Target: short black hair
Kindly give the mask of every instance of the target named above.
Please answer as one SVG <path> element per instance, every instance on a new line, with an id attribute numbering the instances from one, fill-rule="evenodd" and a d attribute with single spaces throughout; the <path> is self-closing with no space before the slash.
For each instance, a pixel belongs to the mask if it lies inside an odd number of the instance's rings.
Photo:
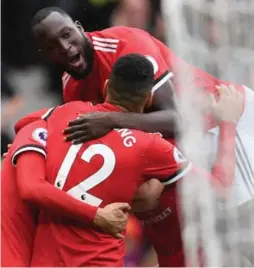
<path id="1" fill-rule="evenodd" d="M 138 54 L 131 53 L 121 57 L 114 64 L 108 85 L 109 89 L 113 90 L 117 95 L 113 97 L 119 97 L 119 100 L 124 100 L 122 99 L 133 101 L 131 102 L 139 101 L 150 93 L 154 84 L 154 69 L 152 64 L 145 56 Z"/>
<path id="2" fill-rule="evenodd" d="M 40 11 L 37 11 L 33 18 L 31 22 L 31 28 L 32 28 L 48 17 L 51 13 L 56 12 L 62 15 L 63 16 L 70 17 L 68 13 L 67 13 L 59 7 L 55 6 L 50 6 L 52 7 L 48 7 L 38 10 Z"/>

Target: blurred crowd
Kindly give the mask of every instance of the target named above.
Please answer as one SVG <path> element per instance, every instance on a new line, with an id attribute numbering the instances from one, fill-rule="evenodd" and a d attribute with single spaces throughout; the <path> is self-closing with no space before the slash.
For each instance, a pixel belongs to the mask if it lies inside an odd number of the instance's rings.
<path id="1" fill-rule="evenodd" d="M 254 25 L 254 8 L 250 1 L 235 1 L 241 4 L 237 8 L 226 6 L 227 13 L 221 13 L 222 8 L 214 9 L 216 0 L 200 0 L 188 1 L 181 7 L 182 39 L 183 44 L 180 50 L 173 38 L 178 34 L 178 29 L 174 28 L 173 15 L 175 6 L 172 0 L 77 0 L 73 1 L 67 0 L 26 0 L 20 1 L 2 0 L 2 57 L 1 61 L 2 69 L 2 80 L 1 87 L 2 97 L 1 154 L 7 150 L 7 144 L 11 142 L 13 135 L 13 123 L 24 114 L 39 108 L 61 103 L 61 76 L 59 70 L 45 61 L 38 51 L 30 33 L 30 21 L 36 11 L 47 6 L 59 6 L 81 23 L 86 31 L 100 30 L 115 25 L 121 25 L 141 28 L 148 31 L 157 38 L 166 43 L 184 58 L 219 77 L 247 85 L 254 88 L 254 74 L 253 58 L 254 38 L 251 32 L 249 34 L 250 25 Z M 148 266 L 156 264 L 156 257 L 142 234 L 140 223 L 132 219 L 128 227 L 127 248 L 127 266 Z M 226 0 L 219 0 L 221 6 Z"/>

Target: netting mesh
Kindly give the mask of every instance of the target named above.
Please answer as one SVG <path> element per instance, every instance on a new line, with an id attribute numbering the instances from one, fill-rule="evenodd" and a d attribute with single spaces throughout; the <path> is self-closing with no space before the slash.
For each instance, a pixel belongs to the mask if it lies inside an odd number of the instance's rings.
<path id="1" fill-rule="evenodd" d="M 254 37 L 252 30 L 254 23 L 254 1 L 250 0 L 184 0 L 168 1 L 164 0 L 163 3 L 164 16 L 168 27 L 168 40 L 169 44 L 173 49 L 190 62 L 206 70 L 219 78 L 225 79 L 249 85 L 252 89 L 254 86 L 254 80 L 253 76 L 254 70 Z"/>
<path id="2" fill-rule="evenodd" d="M 176 0 L 172 1 L 163 0 L 162 5 L 163 14 L 168 28 L 168 45 L 180 56 L 187 61 L 207 71 L 217 77 L 254 88 L 254 36 L 252 32 L 254 25 L 254 0 Z M 179 191 L 179 198 L 182 205 L 182 235 L 187 263 L 194 266 L 239 266 L 254 267 L 254 208 L 253 201 L 242 204 L 235 202 L 236 197 L 234 191 L 228 200 L 222 200 L 214 193 L 209 182 L 198 178 L 185 179 Z M 183 97 L 179 102 L 179 107 L 183 118 L 188 124 L 182 124 L 183 134 L 181 146 L 188 157 L 196 164 L 209 170 L 216 156 L 217 147 L 210 142 L 209 134 L 204 136 L 201 123 L 202 107 L 198 106 L 193 96 L 202 99 L 201 93 L 193 89 L 185 93 Z M 183 73 L 182 77 L 187 86 L 190 82 Z M 254 177 L 250 177 L 251 182 L 254 186 Z M 254 161 L 251 165 L 253 170 Z M 254 139 L 254 136 L 249 138 Z"/>

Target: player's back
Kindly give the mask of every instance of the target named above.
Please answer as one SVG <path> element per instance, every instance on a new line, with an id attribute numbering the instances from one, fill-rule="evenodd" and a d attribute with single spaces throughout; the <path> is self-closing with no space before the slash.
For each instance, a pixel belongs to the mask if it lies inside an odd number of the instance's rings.
<path id="1" fill-rule="evenodd" d="M 3 163 L 1 174 L 1 262 L 2 266 L 30 266 L 31 251 L 37 222 L 36 218 L 37 214 L 37 210 L 29 204 L 22 201 L 19 194 L 16 181 L 16 173 L 15 168 L 12 164 L 11 160 L 13 148 L 12 148 Z"/>
<path id="2" fill-rule="evenodd" d="M 81 102 L 74 102 L 59 107 L 48 120 L 48 138 L 47 142 L 48 150 L 47 160 L 48 168 L 48 177 L 55 186 L 66 191 L 82 180 L 91 181 L 95 180 L 97 184 L 101 183 L 103 187 L 108 188 L 108 185 L 113 185 L 112 194 L 116 188 L 118 190 L 114 194 L 115 201 L 120 201 L 124 198 L 126 202 L 131 202 L 132 197 L 126 201 L 126 195 L 130 196 L 131 191 L 136 190 L 136 185 L 143 181 L 137 181 L 137 175 L 143 174 L 140 165 L 143 160 L 142 156 L 145 152 L 146 144 L 149 144 L 149 134 L 137 130 L 123 129 L 116 129 L 101 138 L 77 145 L 72 145 L 63 140 L 62 131 L 66 126 L 68 122 L 77 118 L 78 114 L 100 111 L 106 112 L 113 111 L 121 112 L 117 107 L 107 103 L 93 106 L 90 102 L 85 103 Z M 72 190 L 73 195 L 80 200 L 85 200 L 95 206 L 99 205 L 104 206 L 113 201 L 107 199 L 108 194 L 94 187 L 88 192 L 95 195 L 100 194 L 102 201 L 94 200 L 89 201 L 89 194 L 82 196 L 78 196 L 77 191 Z M 121 182 L 122 187 L 129 185 L 129 188 L 124 188 L 125 196 L 120 192 L 119 186 L 111 183 L 117 183 Z M 71 178 L 63 181 L 63 173 Z M 62 167 L 68 164 L 69 172 Z M 128 169 L 128 174 L 122 174 L 122 171 Z M 122 179 L 125 177 L 129 179 L 126 182 Z M 130 182 L 134 183 L 131 190 Z M 78 173 L 82 170 L 82 176 Z M 134 173 L 136 176 L 129 176 Z M 113 173 L 114 177 L 110 178 Z M 75 172 L 76 168 L 78 172 Z M 101 178 L 102 174 L 104 178 Z"/>
<path id="3" fill-rule="evenodd" d="M 48 149 L 47 162 L 47 176 L 49 181 L 57 187 L 67 192 L 80 201 L 84 201 L 92 205 L 103 207 L 108 204 L 114 202 L 128 202 L 130 203 L 137 189 L 144 180 L 141 174 L 143 167 L 142 162 L 149 139 L 146 139 L 147 134 L 140 131 L 123 129 L 119 130 L 113 130 L 102 138 L 79 145 L 72 145 L 63 140 L 62 131 L 65 128 L 68 121 L 75 119 L 79 113 L 83 113 L 97 111 L 119 111 L 118 109 L 109 104 L 105 104 L 94 106 L 90 103 L 74 102 L 62 106 L 56 109 L 48 120 L 48 138 L 47 145 Z M 37 242 L 35 242 L 35 252 L 38 252 L 38 256 L 34 255 L 33 265 L 51 265 L 55 264 L 67 266 L 123 266 L 122 260 L 124 255 L 124 241 L 102 233 L 91 226 L 87 226 L 66 218 L 43 213 L 40 218 L 40 222 L 47 222 L 50 226 L 39 225 L 36 241 L 47 239 L 39 245 L 41 249 L 37 248 Z M 57 249 L 54 262 L 40 262 L 44 259 L 48 259 L 48 251 L 54 251 L 54 247 Z"/>

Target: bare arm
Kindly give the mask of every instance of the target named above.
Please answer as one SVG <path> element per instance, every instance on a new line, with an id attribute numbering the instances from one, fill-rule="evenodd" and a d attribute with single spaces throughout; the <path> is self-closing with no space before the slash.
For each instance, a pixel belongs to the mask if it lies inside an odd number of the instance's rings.
<path id="1" fill-rule="evenodd" d="M 70 122 L 68 128 L 64 132 L 67 136 L 65 141 L 72 141 L 76 144 L 101 137 L 110 131 L 115 128 L 128 128 L 142 130 L 148 132 L 160 132 L 166 138 L 174 138 L 179 135 L 178 124 L 179 116 L 176 107 L 173 86 L 171 82 L 167 81 L 155 91 L 152 104 L 145 114 L 112 112 L 101 112 L 86 114 L 75 120 Z"/>
<path id="2" fill-rule="evenodd" d="M 235 153 L 236 147 L 236 124 L 228 122 L 221 122 L 220 127 L 219 141 L 217 155 L 216 160 L 212 168 L 212 175 L 216 181 L 217 180 L 223 187 L 230 187 L 234 179 L 234 174 L 236 162 L 236 157 Z"/>
<path id="3" fill-rule="evenodd" d="M 212 168 L 212 180 L 216 182 L 220 189 L 225 189 L 233 184 L 236 161 L 236 156 L 235 152 L 236 148 L 236 127 L 237 123 L 241 116 L 243 108 L 243 97 L 234 87 L 230 86 L 229 87 L 221 85 L 221 86 L 217 88 L 219 92 L 220 98 L 217 103 L 212 95 L 211 98 L 212 104 L 215 117 L 220 121 L 219 126 L 219 138 L 218 149 L 217 153 L 216 160 Z"/>
<path id="4" fill-rule="evenodd" d="M 154 209 L 158 204 L 158 201 L 164 188 L 164 186 L 159 180 L 155 179 L 151 179 L 140 186 L 136 193 L 132 203 L 132 210 L 134 213 L 150 211 Z"/>
<path id="5" fill-rule="evenodd" d="M 160 132 L 166 138 L 170 137 L 171 138 L 175 137 L 178 133 L 177 122 L 179 120 L 179 116 L 176 109 L 174 93 L 174 89 L 172 83 L 169 81 L 165 83 L 154 93 L 152 105 L 149 110 L 147 110 L 145 114 L 127 113 L 129 114 L 121 113 L 113 113 L 108 115 L 110 120 L 112 120 L 114 127 L 121 128 L 129 128 L 142 130 L 148 132 Z"/>

